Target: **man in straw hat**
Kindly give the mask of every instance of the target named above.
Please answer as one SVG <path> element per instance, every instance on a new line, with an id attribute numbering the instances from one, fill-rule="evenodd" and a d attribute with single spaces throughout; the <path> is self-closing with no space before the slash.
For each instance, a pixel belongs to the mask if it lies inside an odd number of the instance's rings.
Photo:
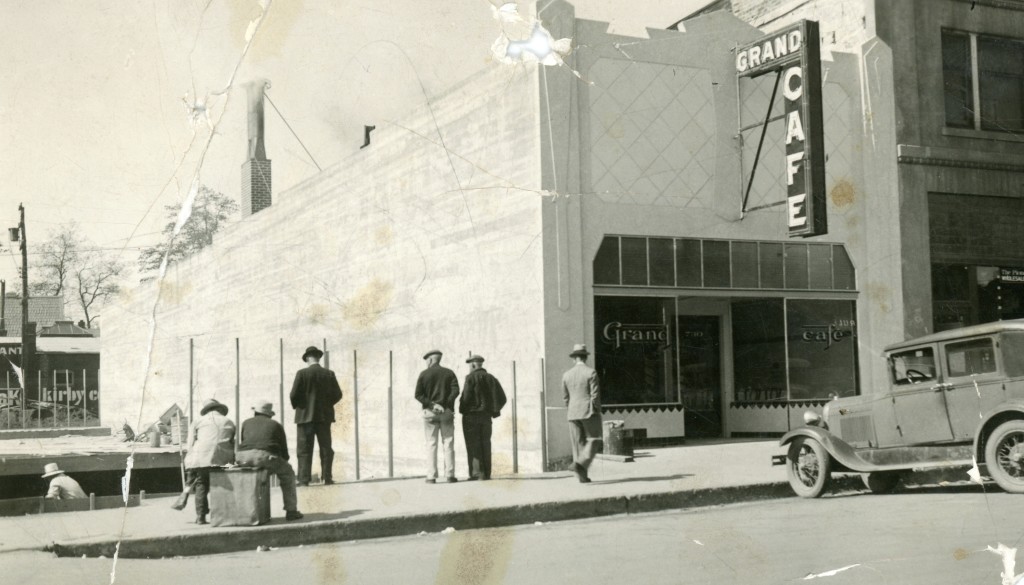
<path id="1" fill-rule="evenodd" d="M 562 378 L 564 399 L 567 407 L 567 415 L 573 452 L 573 471 L 581 483 L 589 483 L 588 469 L 594 458 L 602 446 L 602 423 L 600 405 L 600 388 L 596 371 L 585 363 L 590 353 L 584 344 L 576 344 L 569 355 L 574 361 L 573 367 L 566 371 Z"/>
<path id="2" fill-rule="evenodd" d="M 45 497 L 51 499 L 79 499 L 88 497 L 78 482 L 65 474 L 59 467 L 57 463 L 49 463 L 44 466 L 44 473 L 41 477 L 44 479 L 51 478 L 48 491 Z"/>
<path id="3" fill-rule="evenodd" d="M 296 373 L 290 396 L 290 402 L 295 411 L 295 422 L 297 426 L 297 485 L 306 486 L 310 484 L 314 439 L 319 446 L 321 473 L 324 484 L 333 484 L 332 471 L 334 452 L 332 448 L 331 427 L 335 419 L 334 406 L 342 399 L 342 392 L 334 372 L 321 366 L 319 362 L 324 353 L 315 346 L 309 346 L 303 354 L 302 359 L 307 365 Z"/>
<path id="4" fill-rule="evenodd" d="M 462 417 L 462 425 L 466 447 L 470 480 L 489 480 L 491 475 L 491 449 L 492 419 L 497 418 L 506 402 L 506 396 L 501 385 L 497 379 L 483 368 L 484 358 L 478 355 L 472 355 L 465 361 L 470 365 L 471 371 L 466 377 L 459 401 L 459 411 Z"/>
<path id="5" fill-rule="evenodd" d="M 283 498 L 287 521 L 300 519 L 304 516 L 297 510 L 296 475 L 288 462 L 289 456 L 284 427 L 274 420 L 275 413 L 271 401 L 259 401 L 253 408 L 254 416 L 242 423 L 236 462 L 242 466 L 264 469 L 278 476 Z"/>
<path id="6" fill-rule="evenodd" d="M 446 481 L 455 484 L 454 419 L 455 401 L 459 393 L 459 388 L 457 378 L 453 371 L 440 365 L 442 354 L 441 350 L 433 349 L 424 354 L 427 366 L 419 375 L 415 391 L 415 398 L 423 407 L 424 428 L 427 451 L 427 468 L 426 483 L 435 483 L 438 476 L 437 461 L 438 437 L 440 435 L 443 452 Z"/>
<path id="7" fill-rule="evenodd" d="M 203 405 L 199 417 L 192 426 L 189 436 L 188 451 L 185 460 L 185 465 L 191 477 L 190 482 L 193 486 L 195 496 L 196 524 L 207 524 L 206 516 L 209 512 L 208 497 L 210 482 L 210 469 L 231 464 L 234 460 L 235 425 L 227 416 L 229 408 L 215 399 L 209 399 Z"/>

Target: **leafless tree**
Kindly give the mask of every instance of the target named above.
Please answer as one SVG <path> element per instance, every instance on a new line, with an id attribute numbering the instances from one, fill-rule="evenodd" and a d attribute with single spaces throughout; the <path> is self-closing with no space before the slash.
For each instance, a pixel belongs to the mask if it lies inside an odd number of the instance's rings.
<path id="1" fill-rule="evenodd" d="M 77 289 L 76 294 L 77 302 L 84 315 L 84 320 L 87 328 L 91 327 L 94 321 L 99 315 L 95 314 L 95 310 L 103 305 L 106 300 L 120 291 L 120 279 L 125 270 L 125 265 L 115 257 L 105 256 L 97 252 L 83 253 L 80 261 L 76 265 L 73 272 L 73 280 Z"/>
<path id="2" fill-rule="evenodd" d="M 83 241 L 79 234 L 79 226 L 72 222 L 51 231 L 48 239 L 39 245 L 34 252 L 35 259 L 32 263 L 30 275 L 36 276 L 30 286 L 31 293 L 35 295 L 54 296 L 65 295 L 75 266 L 79 261 Z"/>

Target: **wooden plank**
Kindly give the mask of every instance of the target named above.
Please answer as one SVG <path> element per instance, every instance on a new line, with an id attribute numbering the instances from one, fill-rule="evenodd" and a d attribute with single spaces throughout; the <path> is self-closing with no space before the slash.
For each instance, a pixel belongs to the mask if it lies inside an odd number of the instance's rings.
<path id="1" fill-rule="evenodd" d="M 124 470 L 129 452 L 122 453 L 89 453 L 37 455 L 33 456 L 18 455 L 14 456 L 0 454 L 0 476 L 39 475 L 46 463 L 55 462 L 59 468 L 71 475 L 77 472 Z M 170 468 L 177 469 L 180 465 L 180 454 L 176 451 L 155 453 L 149 452 L 138 452 L 134 454 L 133 469 L 153 469 Z"/>

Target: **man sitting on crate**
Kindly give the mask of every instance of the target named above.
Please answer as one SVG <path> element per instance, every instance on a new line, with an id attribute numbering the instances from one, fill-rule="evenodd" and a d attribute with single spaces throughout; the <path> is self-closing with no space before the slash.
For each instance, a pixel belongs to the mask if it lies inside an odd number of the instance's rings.
<path id="1" fill-rule="evenodd" d="M 288 462 L 289 457 L 284 427 L 273 419 L 274 413 L 272 403 L 268 401 L 261 401 L 253 408 L 254 416 L 242 423 L 239 446 L 236 455 L 236 463 L 241 466 L 265 469 L 278 477 L 284 501 L 284 508 L 286 512 L 286 520 L 295 520 L 303 518 L 303 514 L 297 510 L 296 475 Z"/>

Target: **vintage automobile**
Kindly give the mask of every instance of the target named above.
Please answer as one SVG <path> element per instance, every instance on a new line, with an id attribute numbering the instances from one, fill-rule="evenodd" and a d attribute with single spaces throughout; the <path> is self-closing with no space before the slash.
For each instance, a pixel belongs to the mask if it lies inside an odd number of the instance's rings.
<path id="1" fill-rule="evenodd" d="M 803 415 L 806 424 L 782 436 L 780 446 L 788 446 L 787 454 L 773 457 L 774 464 L 785 464 L 790 485 L 799 497 L 818 498 L 829 486 L 832 473 L 863 473 L 866 486 L 874 493 L 889 493 L 898 487 L 902 475 L 908 471 L 952 467 L 975 467 L 979 473 L 991 477 L 1005 492 L 1024 493 L 1024 319 L 983 324 L 941 332 L 888 346 L 884 352 L 890 374 L 889 387 L 859 396 L 830 400 L 819 415 L 811 410 Z"/>

